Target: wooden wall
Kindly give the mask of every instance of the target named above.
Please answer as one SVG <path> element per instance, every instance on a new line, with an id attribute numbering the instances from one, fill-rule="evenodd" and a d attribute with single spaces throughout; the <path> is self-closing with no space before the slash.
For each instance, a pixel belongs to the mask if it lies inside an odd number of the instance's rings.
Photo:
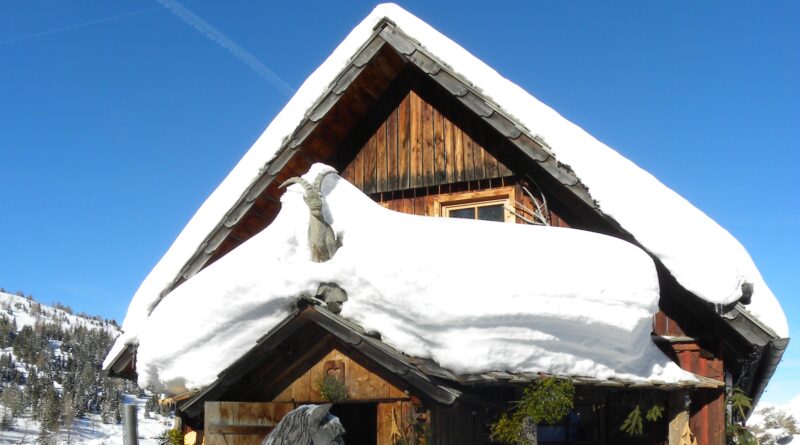
<path id="1" fill-rule="evenodd" d="M 275 402 L 293 402 L 298 404 L 309 403 L 328 403 L 321 396 L 317 384 L 323 376 L 325 362 L 340 361 L 344 366 L 344 381 L 349 401 L 373 401 L 384 400 L 389 401 L 408 400 L 409 396 L 400 389 L 389 383 L 378 375 L 368 370 L 338 350 L 333 349 L 306 372 L 292 383 L 275 398 Z"/>
<path id="2" fill-rule="evenodd" d="M 396 440 L 411 432 L 411 422 L 428 422 L 428 415 L 420 401 L 361 365 L 337 349 L 333 349 L 281 392 L 274 400 L 267 402 L 205 402 L 204 425 L 204 445 L 257 445 L 289 411 L 301 405 L 312 403 L 319 404 L 328 403 L 320 394 L 317 383 L 325 373 L 326 364 L 335 362 L 338 369 L 344 369 L 344 381 L 348 397 L 342 404 L 373 403 L 376 407 L 376 445 L 393 445 Z"/>
<path id="3" fill-rule="evenodd" d="M 514 199 L 530 209 L 535 207 L 533 201 L 523 191 L 519 180 L 514 177 L 506 177 L 477 181 L 472 181 L 428 187 L 418 189 L 379 193 L 371 195 L 374 200 L 388 209 L 404 213 L 426 216 L 437 216 L 435 209 L 435 200 L 442 200 L 446 201 L 456 197 L 468 196 L 472 192 L 497 190 L 509 187 L 514 187 Z M 549 216 L 549 222 L 551 226 L 560 227 L 569 227 L 568 223 L 555 212 L 551 210 Z M 519 218 L 516 223 L 524 223 Z"/>
<path id="4" fill-rule="evenodd" d="M 705 345 L 695 338 L 688 336 L 684 329 L 678 323 L 660 310 L 654 317 L 653 332 L 658 335 L 672 338 L 668 343 L 661 343 L 661 348 L 672 358 L 677 361 L 681 368 L 695 374 L 725 382 L 725 369 L 721 345 Z M 712 445 L 721 445 L 725 443 L 724 423 L 725 415 L 725 403 L 723 389 L 713 390 L 696 391 L 692 393 L 690 427 L 697 438 L 698 443 Z"/>
<path id="5" fill-rule="evenodd" d="M 495 443 L 490 440 L 490 423 L 496 419 L 486 416 L 486 406 L 473 406 L 461 403 L 451 408 L 445 408 L 433 407 L 431 411 L 430 429 L 431 433 L 431 445 L 460 445 L 464 444 L 475 445 L 487 445 Z"/>
<path id="6" fill-rule="evenodd" d="M 368 194 L 432 186 L 463 181 L 472 181 L 509 176 L 513 173 L 469 135 L 467 131 L 480 131 L 480 129 L 463 129 L 456 125 L 441 112 L 423 99 L 412 90 L 408 93 L 358 152 L 355 157 L 343 171 L 342 176 Z"/>
<path id="7" fill-rule="evenodd" d="M 288 412 L 295 408 L 294 404 L 290 403 L 220 402 L 206 402 L 204 408 L 204 432 L 203 445 L 260 445 L 264 438 Z"/>

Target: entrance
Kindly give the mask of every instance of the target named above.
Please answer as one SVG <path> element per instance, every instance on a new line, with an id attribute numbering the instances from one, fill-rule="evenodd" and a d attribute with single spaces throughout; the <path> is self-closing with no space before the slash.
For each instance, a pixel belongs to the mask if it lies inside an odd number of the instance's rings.
<path id="1" fill-rule="evenodd" d="M 342 404 L 334 404 L 329 412 L 338 417 L 346 432 L 344 436 L 345 445 L 377 445 L 377 403 L 344 403 Z"/>

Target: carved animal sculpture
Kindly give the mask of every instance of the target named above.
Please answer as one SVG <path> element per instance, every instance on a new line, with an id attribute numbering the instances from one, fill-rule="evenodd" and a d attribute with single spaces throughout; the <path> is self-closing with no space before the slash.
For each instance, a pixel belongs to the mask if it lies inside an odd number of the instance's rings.
<path id="1" fill-rule="evenodd" d="M 280 187 L 282 188 L 294 183 L 300 184 L 305 190 L 304 200 L 310 211 L 310 217 L 308 233 L 309 244 L 312 252 L 312 261 L 317 262 L 324 262 L 330 260 L 341 245 L 341 240 L 339 240 L 330 225 L 325 220 L 323 214 L 323 207 L 325 203 L 325 198 L 321 190 L 322 183 L 325 176 L 336 171 L 327 171 L 318 175 L 315 180 L 313 185 L 302 178 L 298 177 L 292 177 L 283 182 Z"/>
<path id="2" fill-rule="evenodd" d="M 262 443 L 262 445 L 344 445 L 343 435 L 345 431 L 338 418 L 329 413 L 332 404 L 323 405 L 303 405 L 289 412 L 278 424 Z"/>

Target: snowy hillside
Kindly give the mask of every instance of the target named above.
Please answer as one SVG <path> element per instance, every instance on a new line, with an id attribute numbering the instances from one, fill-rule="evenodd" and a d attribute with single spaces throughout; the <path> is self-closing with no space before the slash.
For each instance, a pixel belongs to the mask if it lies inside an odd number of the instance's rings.
<path id="1" fill-rule="evenodd" d="M 790 444 L 795 445 L 800 445 L 800 395 L 797 395 L 794 399 L 784 405 L 776 405 L 765 403 L 760 403 L 748 421 L 748 429 L 756 433 L 762 445 Z"/>
<path id="2" fill-rule="evenodd" d="M 28 326 L 33 327 L 37 321 L 48 323 L 56 323 L 65 327 L 71 327 L 82 326 L 88 329 L 102 329 L 115 337 L 120 334 L 118 327 L 113 320 L 104 320 L 100 317 L 92 316 L 85 314 L 75 315 L 71 309 L 57 304 L 56 307 L 47 306 L 35 301 L 30 297 L 22 296 L 20 292 L 13 294 L 0 291 L 0 315 L 9 316 L 13 318 L 18 329 Z"/>
<path id="3" fill-rule="evenodd" d="M 68 443 L 109 444 L 121 444 L 120 403 L 136 403 L 138 408 L 141 444 L 156 444 L 155 436 L 167 429 L 167 418 L 160 413 L 156 397 L 139 389 L 129 382 L 103 377 L 100 371 L 101 360 L 120 332 L 114 321 L 86 314 L 75 314 L 71 308 L 58 304 L 51 306 L 42 304 L 20 292 L 14 295 L 0 291 L 0 444 Z"/>

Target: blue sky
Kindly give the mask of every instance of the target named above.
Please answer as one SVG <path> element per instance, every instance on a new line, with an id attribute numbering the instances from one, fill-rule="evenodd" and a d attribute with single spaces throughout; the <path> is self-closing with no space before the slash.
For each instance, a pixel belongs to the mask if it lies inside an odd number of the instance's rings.
<path id="1" fill-rule="evenodd" d="M 289 95 L 375 5 L 367 2 L 295 2 L 185 0 L 181 4 L 214 28 L 191 26 L 163 0 L 121 0 L 113 1 L 7 0 L 0 3 L 0 200 L 4 212 L 0 222 L 0 286 L 10 291 L 22 290 L 45 302 L 60 301 L 80 310 L 122 320 L 131 294 L 199 206 L 288 100 Z M 659 178 L 727 228 L 747 247 L 774 292 L 780 297 L 792 329 L 800 327 L 800 305 L 797 301 L 800 261 L 800 201 L 796 192 L 800 129 L 800 3 L 794 2 L 462 2 L 444 3 L 409 1 L 401 4 L 570 119 Z M 764 399 L 781 403 L 800 392 L 800 346 L 792 345 Z"/>

